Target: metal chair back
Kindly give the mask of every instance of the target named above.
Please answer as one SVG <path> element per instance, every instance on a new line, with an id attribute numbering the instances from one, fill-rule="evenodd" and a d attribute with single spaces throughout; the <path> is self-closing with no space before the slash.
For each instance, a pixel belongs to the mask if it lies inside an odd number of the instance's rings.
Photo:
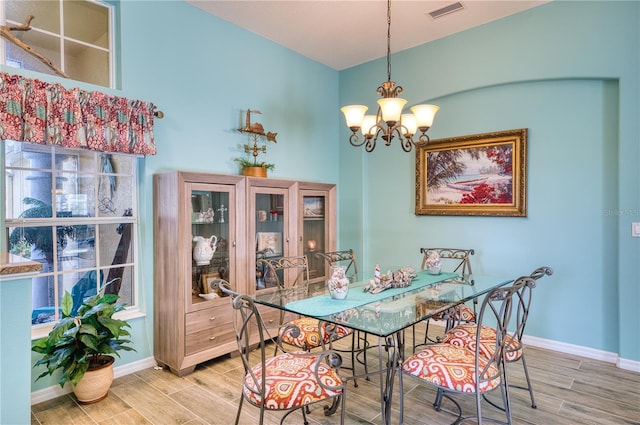
<path id="1" fill-rule="evenodd" d="M 316 257 L 323 258 L 328 266 L 339 265 L 344 266 L 346 276 L 353 282 L 358 280 L 358 273 L 356 257 L 354 252 L 351 248 L 347 250 L 342 250 L 330 252 L 322 252 L 316 253 Z"/>
<path id="2" fill-rule="evenodd" d="M 420 248 L 420 251 L 423 255 L 421 269 L 424 270 L 426 266 L 426 262 L 430 252 L 434 251 L 438 253 L 442 263 L 443 271 L 454 273 L 459 273 L 463 275 L 472 275 L 472 270 L 470 260 L 470 256 L 475 254 L 474 249 L 448 248 Z"/>

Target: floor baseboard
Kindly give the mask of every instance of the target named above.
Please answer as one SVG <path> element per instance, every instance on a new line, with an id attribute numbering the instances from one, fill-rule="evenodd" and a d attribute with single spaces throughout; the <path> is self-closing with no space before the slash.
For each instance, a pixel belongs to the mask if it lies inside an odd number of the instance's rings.
<path id="1" fill-rule="evenodd" d="M 71 387 L 68 383 L 63 389 L 58 385 L 51 386 L 31 393 L 31 405 L 53 399 L 72 392 Z M 117 378 L 149 368 L 158 365 L 153 357 L 150 357 L 125 364 L 121 366 L 114 367 L 114 377 Z"/>
<path id="2" fill-rule="evenodd" d="M 626 359 L 620 358 L 617 353 L 603 351 L 590 348 L 536 337 L 524 335 L 523 340 L 524 344 L 568 354 L 572 354 L 583 357 L 615 364 L 618 368 L 636 372 L 640 372 L 640 362 Z"/>

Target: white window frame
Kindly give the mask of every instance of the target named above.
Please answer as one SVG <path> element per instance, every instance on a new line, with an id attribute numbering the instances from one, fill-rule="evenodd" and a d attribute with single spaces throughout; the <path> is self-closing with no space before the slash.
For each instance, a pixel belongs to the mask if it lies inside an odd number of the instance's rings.
<path id="1" fill-rule="evenodd" d="M 131 206 L 133 213 L 132 217 L 114 216 L 102 216 L 98 214 L 93 214 L 88 217 L 57 217 L 37 219 L 25 219 L 17 217 L 5 217 L 8 213 L 4 211 L 4 225 L 3 234 L 8 228 L 38 226 L 38 225 L 51 226 L 96 225 L 130 223 L 132 225 L 131 244 L 132 255 L 131 262 L 120 264 L 110 267 L 106 264 L 100 264 L 100 242 L 95 243 L 96 264 L 91 267 L 74 269 L 80 273 L 93 270 L 97 272 L 101 270 L 106 271 L 112 268 L 122 267 L 131 268 L 132 272 L 132 303 L 126 306 L 124 310 L 118 314 L 118 318 L 126 319 L 143 316 L 139 309 L 140 301 L 140 287 L 139 278 L 140 272 L 139 253 L 140 245 L 138 240 L 139 210 L 139 199 L 138 195 L 139 177 L 138 157 L 134 155 L 112 153 L 112 154 L 130 157 L 131 161 L 131 171 L 130 176 L 132 181 Z M 18 202 L 13 198 L 12 186 L 5 181 L 11 178 L 12 171 L 37 170 L 36 168 L 20 167 L 7 167 L 5 157 L 5 145 L 6 141 L 2 141 L 2 171 L 5 176 L 4 192 L 6 201 L 5 206 L 9 209 L 12 203 Z M 52 276 L 54 280 L 53 285 L 55 289 L 55 304 L 52 308 L 59 311 L 59 303 L 63 295 L 56 292 L 63 286 L 59 284 L 59 277 L 75 271 L 71 269 L 56 270 L 54 266 L 54 271 L 39 274 L 33 278 Z M 70 149 L 47 145 L 32 145 L 38 150 L 54 155 L 69 152 L 93 153 L 98 161 L 102 152 L 95 152 L 79 149 Z M 32 339 L 47 335 L 53 326 L 59 321 L 59 317 L 52 321 L 32 325 Z M 53 243 L 53 258 L 56 263 L 58 256 L 58 244 Z M 95 177 L 93 189 L 96 194 L 100 180 Z M 80 169 L 79 174 L 85 175 L 92 174 Z M 95 176 L 101 175 L 100 171 L 96 169 Z M 51 199 L 54 204 L 51 208 L 55 209 L 55 199 Z M 3 236 L 8 240 L 8 233 Z M 21 142 L 8 141 L 12 143 L 23 143 Z M 96 198 L 96 205 L 100 201 Z M 56 173 L 51 176 L 55 179 Z"/>

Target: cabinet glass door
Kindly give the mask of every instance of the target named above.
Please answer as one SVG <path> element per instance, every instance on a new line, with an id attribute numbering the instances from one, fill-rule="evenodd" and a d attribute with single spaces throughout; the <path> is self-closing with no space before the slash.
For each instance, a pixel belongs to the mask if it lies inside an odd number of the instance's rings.
<path id="1" fill-rule="evenodd" d="M 274 189 L 266 189 L 261 188 L 254 196 L 255 246 L 256 259 L 255 282 L 255 289 L 260 290 L 277 286 L 276 281 L 268 275 L 267 268 L 263 265 L 258 264 L 258 260 L 262 258 L 273 258 L 285 256 L 288 237 L 286 224 L 288 219 L 287 212 L 285 207 L 287 200 L 286 191 Z"/>
<path id="2" fill-rule="evenodd" d="M 326 206 L 326 195 L 322 192 L 303 191 L 302 202 L 302 243 L 303 253 L 308 256 L 309 268 L 309 276 L 311 281 L 318 279 L 324 279 L 326 270 L 326 266 L 323 257 L 316 255 L 326 251 L 328 247 L 327 234 L 327 229 L 325 220 Z"/>
<path id="3" fill-rule="evenodd" d="M 192 279 L 191 283 L 192 303 L 198 303 L 219 298 L 223 294 L 217 287 L 218 279 L 229 280 L 230 265 L 229 248 L 229 243 L 231 239 L 229 217 L 236 213 L 232 210 L 233 201 L 229 192 L 222 190 L 216 190 L 205 185 L 192 185 L 191 194 L 191 212 L 189 216 L 192 242 Z"/>

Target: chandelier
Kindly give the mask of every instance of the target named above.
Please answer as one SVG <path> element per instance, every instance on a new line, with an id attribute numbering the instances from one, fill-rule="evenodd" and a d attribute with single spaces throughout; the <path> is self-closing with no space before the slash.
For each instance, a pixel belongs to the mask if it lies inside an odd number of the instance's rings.
<path id="1" fill-rule="evenodd" d="M 349 105 L 341 108 L 346 120 L 347 125 L 352 132 L 348 142 L 357 147 L 364 145 L 367 152 L 373 152 L 379 137 L 384 140 L 386 146 L 390 146 L 395 134 L 398 138 L 402 149 L 406 152 L 410 152 L 414 144 L 413 137 L 419 129 L 420 133 L 418 141 L 428 143 L 429 137 L 425 134 L 431 126 L 435 115 L 439 109 L 439 106 L 427 104 L 417 105 L 410 108 L 412 113 L 401 114 L 407 100 L 397 97 L 403 92 L 403 88 L 391 80 L 391 50 L 390 46 L 391 36 L 391 0 L 388 0 L 387 9 L 387 81 L 382 83 L 377 89 L 377 93 L 383 97 L 377 101 L 378 105 L 377 115 L 365 115 L 368 107 L 364 105 Z M 357 133 L 361 129 L 362 139 Z"/>

